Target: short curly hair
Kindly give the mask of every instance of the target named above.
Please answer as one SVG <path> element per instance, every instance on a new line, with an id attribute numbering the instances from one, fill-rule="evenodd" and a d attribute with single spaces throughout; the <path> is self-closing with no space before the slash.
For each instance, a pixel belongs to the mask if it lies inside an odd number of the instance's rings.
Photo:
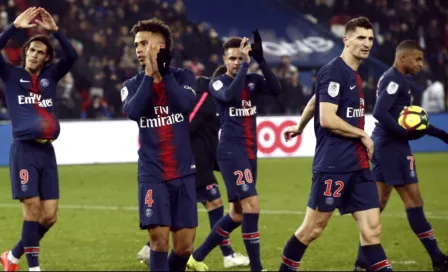
<path id="1" fill-rule="evenodd" d="M 171 50 L 172 48 L 172 42 L 173 44 L 172 35 L 169 26 L 162 21 L 156 18 L 152 18 L 154 19 L 147 20 L 143 20 L 139 21 L 132 27 L 131 32 L 134 35 L 141 31 L 147 31 L 160 34 L 164 37 L 165 41 L 165 45 L 167 49 Z"/>

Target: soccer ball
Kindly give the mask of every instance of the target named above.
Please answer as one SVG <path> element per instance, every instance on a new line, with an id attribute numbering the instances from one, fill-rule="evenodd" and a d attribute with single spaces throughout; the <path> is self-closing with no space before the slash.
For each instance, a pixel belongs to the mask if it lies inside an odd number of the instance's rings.
<path id="1" fill-rule="evenodd" d="M 427 112 L 422 108 L 418 106 L 411 106 L 404 108 L 401 112 L 398 121 L 399 125 L 404 128 L 409 132 L 418 131 L 423 131 L 427 129 L 429 125 L 429 118 Z"/>

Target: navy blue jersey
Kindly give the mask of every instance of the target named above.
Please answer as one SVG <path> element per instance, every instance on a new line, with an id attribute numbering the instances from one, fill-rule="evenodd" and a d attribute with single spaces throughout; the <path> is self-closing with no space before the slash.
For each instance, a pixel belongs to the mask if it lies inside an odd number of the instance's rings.
<path id="1" fill-rule="evenodd" d="M 362 88 L 362 81 L 358 73 L 350 68 L 339 56 L 320 69 L 317 76 L 316 90 L 316 103 L 314 115 L 314 123 L 316 139 L 316 148 L 313 166 L 313 172 L 325 172 L 336 173 L 349 172 L 369 168 L 368 156 L 365 148 L 360 139 L 343 137 L 333 133 L 329 129 L 321 128 L 319 114 L 320 102 L 327 102 L 338 105 L 337 116 L 353 126 L 364 129 L 365 120 L 364 113 L 364 96 Z"/>
<path id="2" fill-rule="evenodd" d="M 376 138 L 400 140 L 406 142 L 407 131 L 398 124 L 398 120 L 400 113 L 403 109 L 411 104 L 411 87 L 406 77 L 395 68 L 392 67 L 386 71 L 379 80 L 377 94 L 378 98 L 374 108 L 373 115 L 378 121 L 373 132 L 372 136 Z"/>
<path id="3" fill-rule="evenodd" d="M 121 92 L 124 111 L 129 118 L 138 123 L 140 141 L 138 169 L 139 182 L 163 182 L 195 173 L 194 157 L 191 149 L 189 131 L 189 114 L 195 104 L 195 76 L 191 71 L 178 68 L 170 68 L 170 72 L 164 76 L 163 81 L 159 83 L 153 83 L 154 78 L 145 75 L 145 71 L 124 82 Z"/>
<path id="4" fill-rule="evenodd" d="M 54 110 L 54 104 L 56 93 L 56 86 L 58 82 L 73 66 L 77 58 L 77 54 L 70 42 L 59 30 L 53 34 L 59 42 L 63 51 L 64 55 L 57 63 L 48 65 L 43 68 L 38 76 L 32 76 L 22 67 L 16 67 L 11 64 L 6 62 L 0 54 L 0 74 L 5 86 L 6 102 L 10 115 L 13 131 L 13 138 L 21 140 L 46 139 L 54 140 L 59 136 L 60 130 L 60 126 L 58 121 L 53 114 Z M 11 37 L 20 30 L 11 25 L 0 35 L 0 48 L 3 48 Z"/>
<path id="5" fill-rule="evenodd" d="M 262 63 L 260 67 L 263 73 L 264 77 L 258 74 L 248 73 L 249 63 L 243 62 L 235 78 L 233 78 L 226 74 L 222 75 L 211 80 L 209 87 L 210 93 L 214 99 L 220 119 L 221 129 L 219 149 L 229 152 L 238 151 L 244 149 L 249 159 L 256 159 L 257 149 L 256 126 L 257 104 L 257 98 L 259 94 L 277 95 L 281 93 L 281 87 L 278 80 L 266 63 Z"/>

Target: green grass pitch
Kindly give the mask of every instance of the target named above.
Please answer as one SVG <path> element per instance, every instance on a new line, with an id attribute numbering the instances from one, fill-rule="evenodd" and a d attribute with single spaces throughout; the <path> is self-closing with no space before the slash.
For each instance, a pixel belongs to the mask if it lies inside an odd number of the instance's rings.
<path id="1" fill-rule="evenodd" d="M 147 233 L 138 229 L 136 164 L 114 164 L 112 165 L 95 165 L 63 166 L 59 167 L 61 197 L 58 222 L 42 241 L 40 261 L 43 270 L 119 270 L 148 271 L 147 267 L 136 261 L 136 254 L 147 240 Z M 311 179 L 311 158 L 289 159 L 260 159 L 257 185 L 261 201 L 261 210 L 260 223 L 262 264 L 269 270 L 278 270 L 283 246 L 302 221 L 310 189 Z M 302 261 L 301 270 L 351 270 L 357 253 L 358 233 L 354 221 L 350 215 L 340 216 L 335 214 L 321 237 L 309 247 Z M 403 205 L 395 191 L 382 217 L 383 230 L 382 239 L 384 248 L 393 265 L 394 270 L 408 270 L 419 271 L 432 269 L 430 259 L 425 250 L 408 225 Z M 426 214 L 435 231 L 440 247 L 448 254 L 448 211 L 446 169 L 448 153 L 418 154 L 416 158 L 421 190 L 425 203 Z M 19 204 L 11 199 L 11 193 L 8 168 L 0 168 L 0 250 L 3 252 L 13 247 L 20 237 L 22 220 Z M 209 232 L 208 216 L 199 205 L 199 224 L 195 246 L 199 245 Z M 205 260 L 211 270 L 223 270 L 223 262 L 218 248 Z M 232 245 L 237 252 L 246 253 L 241 237 L 241 229 L 237 229 L 231 236 Z M 226 195 L 225 187 L 219 174 L 217 174 L 222 194 Z M 27 270 L 26 259 L 23 257 L 20 263 L 22 270 Z"/>

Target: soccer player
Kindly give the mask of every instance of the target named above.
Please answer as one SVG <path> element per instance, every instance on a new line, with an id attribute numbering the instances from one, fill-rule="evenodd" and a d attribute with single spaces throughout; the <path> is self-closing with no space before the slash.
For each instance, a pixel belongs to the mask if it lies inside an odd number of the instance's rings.
<path id="1" fill-rule="evenodd" d="M 230 208 L 229 213 L 218 221 L 205 241 L 193 254 L 188 263 L 188 268 L 195 270 L 205 270 L 209 269 L 203 262 L 206 256 L 218 245 L 228 238 L 231 232 L 242 224 L 242 235 L 250 263 L 251 271 L 259 271 L 263 270 L 260 258 L 260 246 L 258 226 L 259 214 L 259 202 L 256 189 L 257 167 L 256 120 L 257 106 L 257 98 L 259 94 L 277 95 L 281 93 L 281 87 L 279 82 L 264 60 L 260 34 L 255 30 L 254 35 L 254 43 L 248 45 L 248 38 L 233 37 L 224 43 L 224 61 L 227 68 L 226 74 L 211 80 L 209 87 L 217 108 L 220 117 L 221 129 L 217 152 L 218 164 L 226 186 Z M 265 77 L 257 74 L 248 74 L 248 68 L 252 57 L 257 61 Z"/>
<path id="2" fill-rule="evenodd" d="M 189 257 L 193 250 L 193 244 L 198 221 L 197 214 L 195 183 L 195 164 L 189 138 L 189 114 L 194 107 L 195 99 L 195 75 L 189 70 L 170 67 L 172 40 L 170 29 L 164 22 L 156 19 L 138 21 L 133 27 L 131 31 L 134 36 L 134 43 L 137 57 L 144 70 L 132 78 L 124 82 L 121 94 L 124 111 L 128 118 L 137 122 L 139 129 L 140 142 L 138 168 L 138 194 L 140 229 L 148 230 L 151 249 L 150 254 L 150 271 L 163 271 L 167 270 L 184 271 Z M 172 232 L 173 248 L 168 258 L 170 230 Z"/>
<path id="3" fill-rule="evenodd" d="M 40 271 L 39 263 L 40 241 L 48 230 L 56 223 L 58 206 L 59 193 L 58 174 L 55 154 L 52 142 L 58 138 L 60 131 L 60 124 L 53 114 L 57 82 L 71 69 L 77 58 L 77 54 L 70 42 L 61 32 L 51 16 L 45 9 L 33 7 L 23 12 L 15 20 L 0 36 L 0 48 L 4 47 L 10 38 L 21 29 L 33 28 L 38 24 L 44 29 L 52 33 L 59 42 L 63 51 L 64 55 L 57 63 L 52 63 L 54 55 L 53 47 L 49 38 L 44 35 L 32 36 L 24 45 L 22 49 L 22 67 L 15 67 L 8 63 L 0 56 L 0 75 L 5 85 L 6 102 L 8 107 L 12 123 L 14 140 L 11 146 L 10 155 L 10 174 L 13 199 L 20 199 L 23 213 L 23 223 L 21 239 L 11 251 L 5 252 L 1 255 L 1 263 L 5 271 L 18 271 L 18 261 L 25 252 L 30 271 Z M 40 14 L 41 20 L 35 19 Z"/>
<path id="4" fill-rule="evenodd" d="M 219 121 L 213 99 L 209 94 L 209 83 L 211 79 L 209 77 L 201 76 L 196 80 L 196 105 L 190 116 L 190 138 L 196 165 L 196 190 L 197 202 L 202 203 L 208 212 L 211 229 L 224 215 L 224 209 L 220 191 L 213 170 L 219 171 L 216 161 L 216 151 L 218 139 Z M 220 248 L 224 257 L 224 267 L 229 268 L 249 265 L 249 258 L 238 253 L 235 253 L 231 246 L 230 239 L 226 239 L 220 243 Z M 137 255 L 137 259 L 149 264 L 149 242 L 140 251 Z M 213 76 L 214 78 L 226 73 L 226 67 L 223 65 L 218 67 Z"/>
<path id="5" fill-rule="evenodd" d="M 316 138 L 316 151 L 313 164 L 313 177 L 311 191 L 305 216 L 303 223 L 285 245 L 280 266 L 280 271 L 296 270 L 300 265 L 301 260 L 307 248 L 313 240 L 317 239 L 327 224 L 337 207 L 341 214 L 351 213 L 357 224 L 360 234 L 362 250 L 367 259 L 368 265 L 372 270 L 391 270 L 391 266 L 381 245 L 380 240 L 381 227 L 380 220 L 378 192 L 369 167 L 369 160 L 372 156 L 374 146 L 372 140 L 364 130 L 364 98 L 361 79 L 357 71 L 361 61 L 368 57 L 373 44 L 373 34 L 372 25 L 366 17 L 360 17 L 351 20 L 345 25 L 344 46 L 342 54 L 323 67 L 317 75 L 316 92 L 315 96 L 306 107 L 305 118 L 309 120 L 313 101 L 315 99 L 314 122 Z M 289 130 L 285 136 L 289 137 L 297 134 L 304 128 L 303 124 L 298 124 L 295 131 Z"/>
<path id="6" fill-rule="evenodd" d="M 408 220 L 411 227 L 426 249 L 431 258 L 434 271 L 448 271 L 448 258 L 440 250 L 433 230 L 426 218 L 423 211 L 423 201 L 419 189 L 415 161 L 408 141 L 414 137 L 398 124 L 398 119 L 401 111 L 406 107 L 411 105 L 410 84 L 406 78 L 408 74 L 416 75 L 422 70 L 424 57 L 422 48 L 415 41 L 407 40 L 402 42 L 397 46 L 394 65 L 383 74 L 378 83 L 378 98 L 374 108 L 373 116 L 376 118 L 377 122 L 372 135 L 375 145 L 375 150 L 372 162 L 372 170 L 376 180 L 380 199 L 380 207 L 381 211 L 385 208 L 393 188 L 397 191 L 405 205 Z M 448 143 L 448 134 L 441 130 L 431 125 L 424 133 L 441 139 Z M 355 264 L 355 270 L 361 271 L 367 269 L 367 265 L 363 252 L 359 249 L 357 260 Z"/>

